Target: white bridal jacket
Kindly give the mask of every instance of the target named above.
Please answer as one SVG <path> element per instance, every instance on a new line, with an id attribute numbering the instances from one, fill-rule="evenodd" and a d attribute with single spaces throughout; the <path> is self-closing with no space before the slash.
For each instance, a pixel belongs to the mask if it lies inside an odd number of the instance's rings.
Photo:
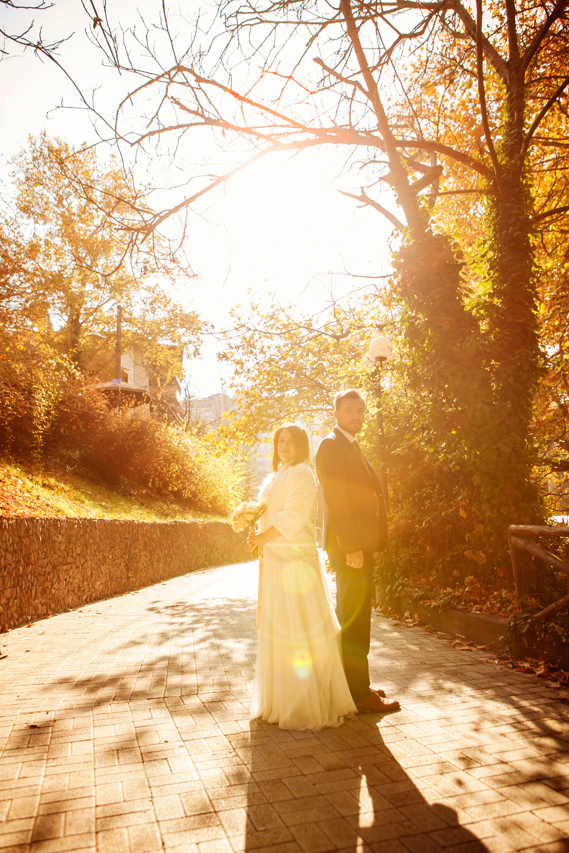
<path id="1" fill-rule="evenodd" d="M 264 546 L 260 562 L 261 571 L 258 649 L 251 713 L 253 718 L 276 724 L 285 729 L 317 731 L 326 727 L 340 725 L 346 717 L 357 712 L 343 672 L 339 640 L 340 630 L 318 554 L 315 538 L 316 482 L 307 463 L 289 464 L 281 467 L 261 488 L 260 498 L 268 506 L 260 521 L 262 532 L 274 526 L 281 534 Z"/>

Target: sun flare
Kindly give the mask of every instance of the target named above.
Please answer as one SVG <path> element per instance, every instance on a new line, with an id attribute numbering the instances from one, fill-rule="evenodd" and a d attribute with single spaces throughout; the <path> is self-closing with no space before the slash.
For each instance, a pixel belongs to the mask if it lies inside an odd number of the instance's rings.
<path id="1" fill-rule="evenodd" d="M 285 299 L 306 286 L 314 277 L 327 272 L 338 263 L 339 252 L 338 235 L 339 221 L 349 219 L 348 206 L 334 185 L 334 171 L 331 157 L 317 156 L 315 151 L 295 156 L 273 156 L 246 169 L 231 181 L 222 200 L 222 215 L 231 245 L 232 278 L 240 280 L 240 300 L 246 290 L 274 291 Z"/>

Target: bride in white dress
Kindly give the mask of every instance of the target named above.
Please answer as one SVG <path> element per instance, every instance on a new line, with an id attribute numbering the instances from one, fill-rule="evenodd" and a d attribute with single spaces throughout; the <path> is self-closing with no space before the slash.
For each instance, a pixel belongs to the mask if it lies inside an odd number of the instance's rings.
<path id="1" fill-rule="evenodd" d="M 315 538 L 316 484 L 308 463 L 309 445 L 306 432 L 295 424 L 285 424 L 276 431 L 274 438 L 273 475 L 266 480 L 260 492 L 260 500 L 268 506 L 260 521 L 260 532 L 248 534 L 249 548 L 259 547 L 261 572 L 258 651 L 250 717 L 277 724 L 281 729 L 318 731 L 323 728 L 341 725 L 345 717 L 356 713 L 356 708 L 345 678 L 341 657 L 339 637 L 340 630 L 318 555 Z"/>

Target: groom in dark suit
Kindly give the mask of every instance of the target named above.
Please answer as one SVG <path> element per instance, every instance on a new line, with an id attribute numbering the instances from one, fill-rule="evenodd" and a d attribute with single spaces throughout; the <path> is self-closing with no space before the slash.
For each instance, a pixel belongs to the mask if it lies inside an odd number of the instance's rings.
<path id="1" fill-rule="evenodd" d="M 320 443 L 316 456 L 316 467 L 322 490 L 324 519 L 324 546 L 336 576 L 337 603 L 336 610 L 342 630 L 342 651 L 345 673 L 354 700 L 360 712 L 387 712 L 400 710 L 399 702 L 386 702 L 383 698 L 385 692 L 370 688 L 368 657 L 370 644 L 371 604 L 375 556 L 387 544 L 387 526 L 385 506 L 380 479 L 359 448 L 355 437 L 364 424 L 366 405 L 363 397 L 358 390 L 350 389 L 336 394 L 334 401 L 335 429 Z"/>

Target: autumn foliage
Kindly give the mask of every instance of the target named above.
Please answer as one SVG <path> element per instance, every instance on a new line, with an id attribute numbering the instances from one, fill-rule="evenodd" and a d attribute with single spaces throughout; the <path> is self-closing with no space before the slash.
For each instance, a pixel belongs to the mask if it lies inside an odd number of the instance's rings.
<path id="1" fill-rule="evenodd" d="M 37 335 L 30 332 L 24 332 L 8 334 L 4 331 L 0 336 L 0 453 L 39 459 L 42 454 L 44 441 L 54 417 L 56 404 L 72 371 L 65 361 Z"/>
<path id="2" fill-rule="evenodd" d="M 36 384 L 28 385 L 24 375 L 8 376 L 10 366 L 6 361 L 0 362 L 0 448 L 2 455 L 38 464 L 55 460 L 58 464 L 112 488 L 141 487 L 158 496 L 169 497 L 189 508 L 215 514 L 227 514 L 241 497 L 241 469 L 238 461 L 225 454 L 216 455 L 203 439 L 145 414 L 130 409 L 118 416 L 99 393 L 78 380 L 70 380 L 64 385 L 64 372 L 55 370 L 48 360 L 39 364 L 34 374 L 27 374 Z"/>
<path id="3" fill-rule="evenodd" d="M 48 440 L 49 451 L 100 481 L 114 487 L 130 483 L 141 486 L 158 495 L 172 497 L 184 505 L 207 512 L 227 514 L 240 498 L 241 470 L 237 461 L 227 455 L 215 455 L 204 440 L 147 414 L 131 410 L 118 417 L 97 392 L 78 385 L 59 401 Z"/>
<path id="4" fill-rule="evenodd" d="M 208 513 L 227 514 L 240 499 L 240 463 L 226 455 L 216 455 L 203 440 L 152 415 L 131 409 L 112 410 L 95 386 L 102 379 L 95 371 L 97 353 L 114 349 L 117 302 L 122 305 L 122 348 L 138 346 L 143 354 L 145 367 L 157 383 L 159 399 L 161 384 L 169 383 L 181 368 L 181 352 L 193 356 L 200 351 L 202 322 L 195 312 L 184 309 L 173 285 L 191 273 L 171 255 L 168 243 L 156 237 L 140 248 L 132 238 L 136 205 L 144 205 L 144 195 L 113 161 L 103 166 L 92 149 L 75 152 L 66 144 L 43 135 L 29 141 L 29 147 L 15 161 L 13 206 L 0 229 L 0 456 L 39 466 L 51 459 L 102 483 L 122 488 L 130 484 L 180 502 L 183 506 Z"/>

